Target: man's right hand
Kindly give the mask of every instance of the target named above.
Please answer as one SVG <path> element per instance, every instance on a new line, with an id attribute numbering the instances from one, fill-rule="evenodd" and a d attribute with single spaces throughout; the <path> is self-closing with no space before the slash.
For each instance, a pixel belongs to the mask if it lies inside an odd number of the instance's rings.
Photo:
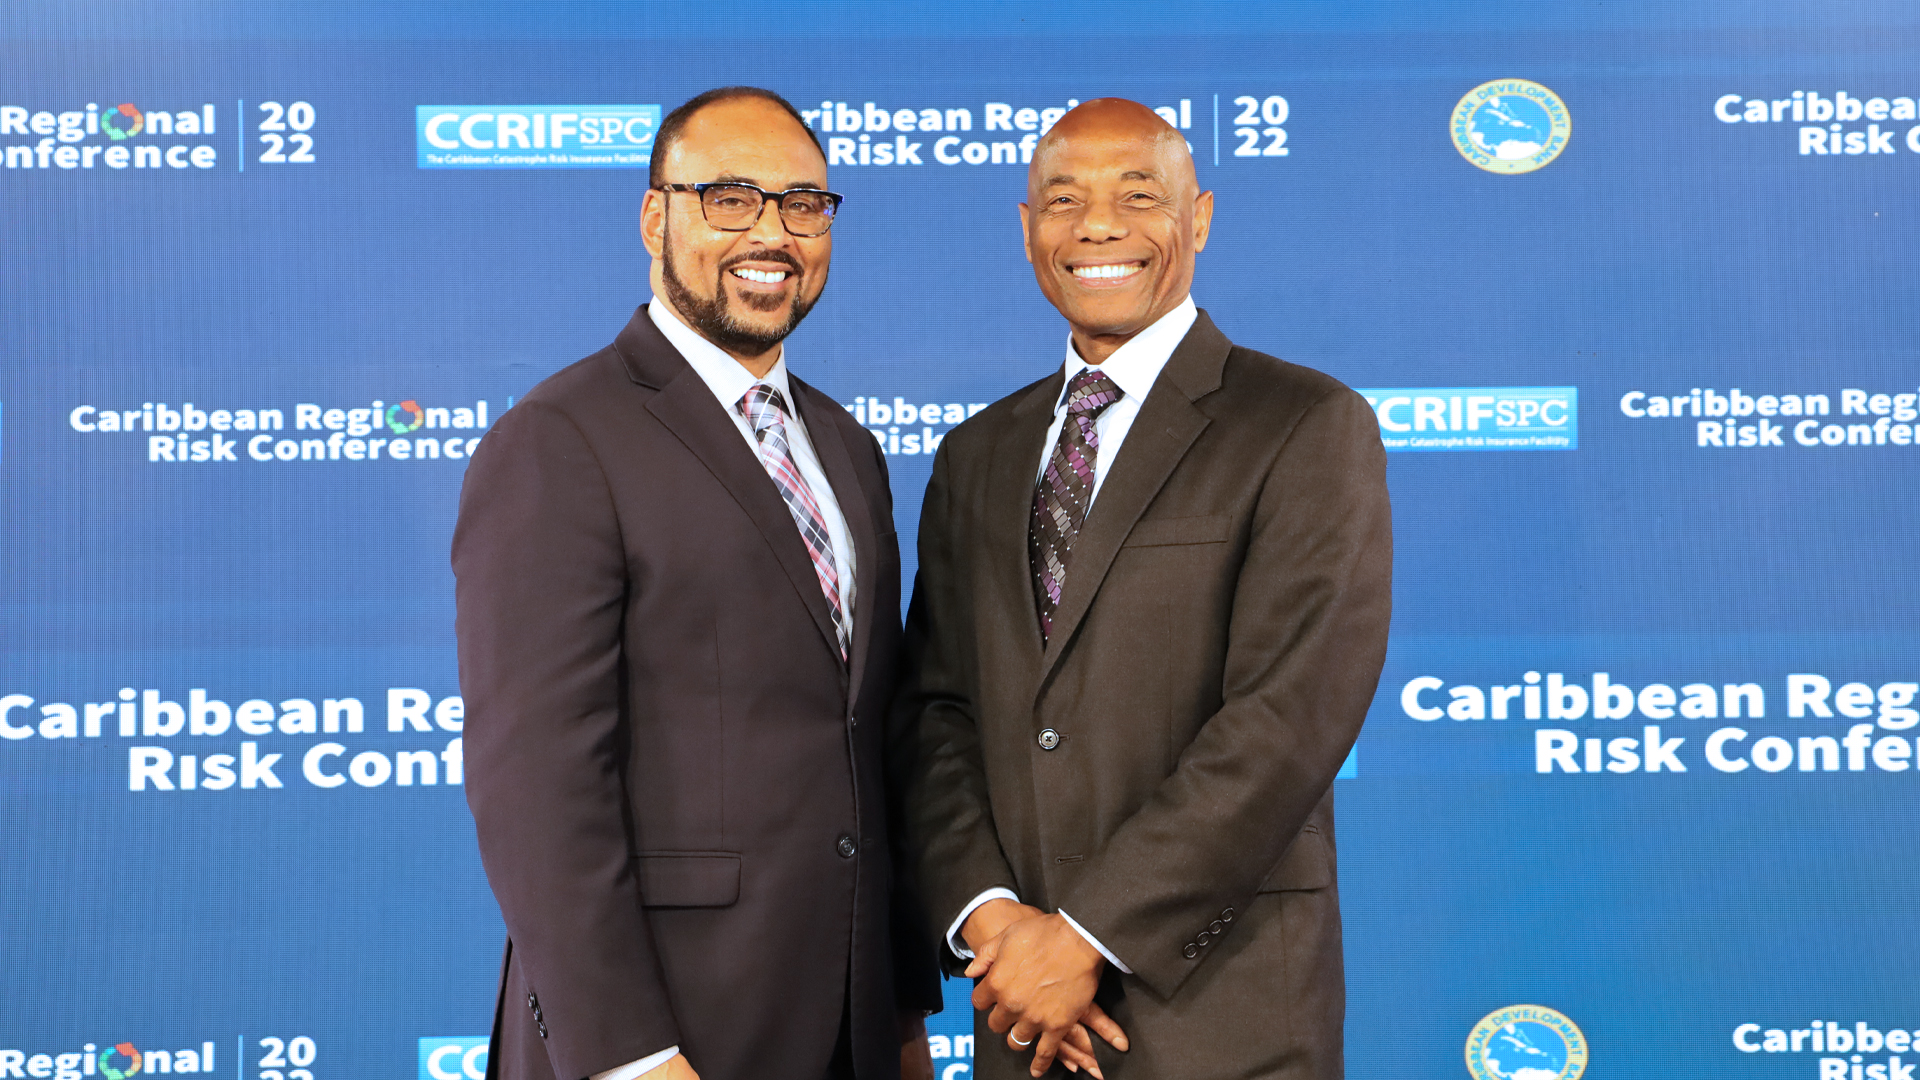
<path id="1" fill-rule="evenodd" d="M 1002 897 L 987 901 L 971 913 L 961 927 L 960 936 L 977 958 L 986 945 L 997 940 L 1007 929 L 1020 922 L 1045 915 L 1040 909 Z M 1102 1076 L 1093 1052 L 1092 1041 L 1085 1024 L 1092 1022 L 1102 1029 L 1103 1036 L 1111 1042 L 1118 1036 L 1125 1041 L 1118 1027 L 1096 1006 L 1089 1006 L 1089 1016 L 1069 1029 L 1058 1050 L 1059 1058 L 1071 1072 L 1086 1071 L 1097 1079 Z"/>
<path id="2" fill-rule="evenodd" d="M 1040 909 L 1001 896 L 983 903 L 970 914 L 960 930 L 960 935 L 970 950 L 977 954 L 986 943 L 993 940 L 1015 923 L 1044 915 Z"/>
<path id="3" fill-rule="evenodd" d="M 699 1080 L 698 1075 L 683 1054 L 677 1054 L 663 1064 L 643 1074 L 639 1080 Z"/>

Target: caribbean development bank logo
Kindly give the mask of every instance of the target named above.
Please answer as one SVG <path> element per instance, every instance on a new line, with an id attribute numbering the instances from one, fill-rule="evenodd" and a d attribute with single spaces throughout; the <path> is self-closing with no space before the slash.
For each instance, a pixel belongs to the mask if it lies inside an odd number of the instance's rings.
<path id="1" fill-rule="evenodd" d="M 1516 1005 L 1494 1011 L 1475 1025 L 1467 1041 L 1465 1053 L 1468 1070 L 1474 1080 L 1580 1080 L 1588 1061 L 1588 1045 L 1582 1032 L 1567 1016 L 1553 1009 L 1536 1005 Z"/>
<path id="2" fill-rule="evenodd" d="M 655 132 L 662 114 L 659 104 L 642 105 L 536 106 L 420 106 L 416 107 L 417 163 L 420 169 L 638 168 L 649 166 Z"/>
<path id="3" fill-rule="evenodd" d="M 1486 171 L 1503 174 L 1517 174 L 1535 171 L 1552 162 L 1564 149 L 1570 135 L 1570 117 L 1564 102 L 1550 89 L 1528 80 L 1502 79 L 1481 84 L 1462 97 L 1452 112 L 1451 131 L 1456 150 L 1471 163 Z"/>

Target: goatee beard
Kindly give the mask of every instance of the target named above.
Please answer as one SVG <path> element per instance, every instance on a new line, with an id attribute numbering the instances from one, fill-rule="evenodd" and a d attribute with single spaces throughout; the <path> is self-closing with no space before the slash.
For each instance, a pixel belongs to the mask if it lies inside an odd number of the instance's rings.
<path id="1" fill-rule="evenodd" d="M 769 329 L 746 325 L 734 316 L 724 279 L 731 265 L 749 261 L 782 263 L 789 267 L 796 279 L 800 273 L 799 262 L 783 252 L 766 252 L 744 255 L 723 262 L 717 272 L 712 298 L 697 297 L 677 273 L 670 236 L 664 237 L 663 279 L 669 299 L 676 309 L 697 332 L 727 352 L 739 355 L 761 355 L 773 349 L 795 330 L 810 311 L 813 303 L 796 292 L 788 318 L 779 326 Z M 747 307 L 768 310 L 777 308 L 782 299 L 764 294 L 749 294 L 744 302 Z"/>

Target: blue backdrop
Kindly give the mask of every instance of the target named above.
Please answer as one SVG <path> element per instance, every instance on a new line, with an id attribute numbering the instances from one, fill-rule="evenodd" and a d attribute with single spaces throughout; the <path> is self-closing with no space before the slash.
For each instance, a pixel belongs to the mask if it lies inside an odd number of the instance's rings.
<path id="1" fill-rule="evenodd" d="M 206 1073 L 267 1080 L 479 1076 L 502 935 L 463 800 L 448 544 L 466 453 L 542 377 L 608 342 L 648 291 L 636 223 L 652 124 L 696 91 L 738 81 L 775 87 L 810 115 L 846 197 L 829 291 L 789 346 L 794 370 L 838 397 L 887 443 L 907 564 L 933 445 L 964 415 L 1059 364 L 1065 331 L 1021 260 L 1016 209 L 1036 135 L 1075 100 L 1120 94 L 1167 110 L 1219 203 L 1194 295 L 1234 340 L 1334 374 L 1374 399 L 1390 454 L 1398 549 L 1394 637 L 1379 697 L 1338 789 L 1354 1076 L 1539 1078 L 1589 1076 L 1891 1080 L 1913 1075 L 1916 1005 L 1916 527 L 1920 15 L 1891 3 L 1100 5 L 743 9 L 735 27 L 692 5 L 30 3 L 0 12 L 0 950 L 0 1078 Z M 943 1080 L 967 1076 L 965 985 L 952 983 L 933 1046 Z M 1560 1028 L 1504 1026 L 1520 1004 Z"/>

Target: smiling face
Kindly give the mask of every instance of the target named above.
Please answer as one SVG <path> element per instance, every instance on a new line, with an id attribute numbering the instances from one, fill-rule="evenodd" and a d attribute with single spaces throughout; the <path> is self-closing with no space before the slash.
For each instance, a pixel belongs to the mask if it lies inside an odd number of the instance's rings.
<path id="1" fill-rule="evenodd" d="M 1213 195 L 1199 190 L 1190 153 L 1178 132 L 1145 106 L 1118 98 L 1085 103 L 1064 116 L 1040 142 L 1030 166 L 1028 201 L 1021 206 L 1026 256 L 1046 297 L 1072 325 L 1075 347 L 1086 362 L 1098 364 L 1127 340 L 1179 305 L 1190 293 L 1196 253 L 1205 247 L 1210 221 Z"/>
<path id="2" fill-rule="evenodd" d="M 779 345 L 800 323 L 825 288 L 831 252 L 831 235 L 798 239 L 787 232 L 771 199 L 752 228 L 737 233 L 716 229 L 705 221 L 697 193 L 649 190 L 642 205 L 642 238 L 654 260 L 650 279 L 655 296 L 668 302 L 687 324 L 761 376 L 777 360 Z M 744 182 L 775 193 L 796 187 L 826 188 L 826 162 L 806 131 L 777 104 L 754 96 L 721 100 L 693 114 L 666 156 L 661 183 Z"/>

